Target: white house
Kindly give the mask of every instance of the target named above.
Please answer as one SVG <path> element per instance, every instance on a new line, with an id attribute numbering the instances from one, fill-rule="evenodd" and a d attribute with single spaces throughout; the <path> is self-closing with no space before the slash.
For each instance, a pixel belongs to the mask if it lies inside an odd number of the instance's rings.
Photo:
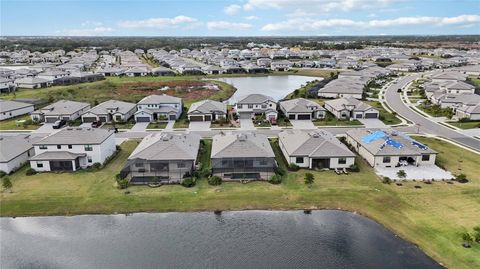
<path id="1" fill-rule="evenodd" d="M 275 100 L 271 97 L 261 94 L 251 94 L 239 99 L 235 105 L 235 109 L 239 115 L 243 118 L 252 118 L 256 115 L 265 114 L 267 120 L 277 120 L 277 105 Z"/>
<path id="2" fill-rule="evenodd" d="M 4 120 L 29 113 L 34 111 L 34 105 L 32 104 L 22 102 L 6 100 L 0 100 L 0 120 Z"/>
<path id="3" fill-rule="evenodd" d="M 276 71 L 289 71 L 293 64 L 291 61 L 285 60 L 282 60 L 278 61 L 272 61 L 270 64 L 270 66 L 271 70 Z"/>
<path id="4" fill-rule="evenodd" d="M 324 169 L 347 168 L 354 164 L 355 160 L 355 154 L 353 153 L 335 137 L 330 133 L 322 130 L 309 132 L 298 130 L 287 130 L 279 133 L 279 145 L 282 152 L 288 163 L 292 163 L 304 168 L 317 169 Z"/>
<path id="5" fill-rule="evenodd" d="M 42 78 L 34 77 L 23 77 L 25 78 L 16 79 L 14 82 L 18 88 L 27 88 L 34 89 L 47 87 L 51 85 L 53 83 L 50 81 Z"/>
<path id="6" fill-rule="evenodd" d="M 336 118 L 343 119 L 351 119 L 351 118 L 355 119 L 378 118 L 379 116 L 379 111 L 367 104 L 352 97 L 346 97 L 338 99 L 330 100 L 325 102 L 325 108 L 333 114 Z"/>
<path id="7" fill-rule="evenodd" d="M 126 121 L 133 116 L 137 109 L 137 105 L 133 103 L 126 102 L 115 100 L 110 100 L 99 104 L 92 108 L 82 115 L 82 122 L 92 122 L 96 121 L 107 122 L 115 121 L 116 122 Z"/>
<path id="8" fill-rule="evenodd" d="M 30 158 L 30 166 L 37 171 L 73 171 L 93 165 L 95 163 L 103 164 L 116 150 L 114 131 L 100 128 L 74 128 L 68 127 L 52 134 L 32 144 L 35 150 L 35 156 Z"/>
<path id="9" fill-rule="evenodd" d="M 210 100 L 203 100 L 198 102 L 192 103 L 188 111 L 188 117 L 189 121 L 213 121 L 221 119 L 225 119 L 227 114 L 227 105 L 221 102 Z"/>
<path id="10" fill-rule="evenodd" d="M 287 100 L 279 102 L 280 109 L 285 115 L 288 119 L 293 120 L 303 120 L 320 119 L 325 117 L 326 111 L 320 104 L 310 100 L 302 98 L 295 99 Z"/>
<path id="11" fill-rule="evenodd" d="M 135 114 L 135 122 L 150 122 L 155 121 L 161 119 L 170 120 L 174 120 L 178 119 L 181 115 L 183 110 L 183 102 L 181 98 L 176 97 L 164 94 L 160 95 L 151 95 L 144 98 L 141 101 L 137 103 L 137 111 Z"/>
<path id="12" fill-rule="evenodd" d="M 49 123 L 53 123 L 58 120 L 62 119 L 67 121 L 76 119 L 80 117 L 85 112 L 90 109 L 90 104 L 86 103 L 66 100 L 60 100 L 56 102 L 38 110 L 32 112 L 31 115 L 32 120 L 37 121 Z"/>
<path id="13" fill-rule="evenodd" d="M 459 119 L 468 118 L 466 119 L 473 120 L 480 120 L 480 104 L 479 104 L 472 106 L 464 105 L 456 109 L 456 117 Z"/>
<path id="14" fill-rule="evenodd" d="M 34 149 L 32 145 L 32 139 L 30 135 L 26 135 L 20 134 L 21 135 L 9 136 L 0 136 L 0 170 L 8 174 L 16 170 L 21 167 L 27 162 L 30 157 L 34 155 Z"/>

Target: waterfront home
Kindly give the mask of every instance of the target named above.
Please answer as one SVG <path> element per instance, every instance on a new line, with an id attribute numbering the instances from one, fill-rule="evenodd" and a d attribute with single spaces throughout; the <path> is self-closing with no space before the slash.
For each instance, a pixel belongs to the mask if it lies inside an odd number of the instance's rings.
<path id="1" fill-rule="evenodd" d="M 325 102 L 325 108 L 334 115 L 337 119 L 356 119 L 379 118 L 379 112 L 371 106 L 367 104 L 352 97 L 346 97 L 338 99 L 330 100 Z"/>
<path id="2" fill-rule="evenodd" d="M 292 163 L 304 168 L 317 169 L 324 169 L 347 168 L 354 164 L 355 160 L 355 154 L 351 152 L 348 148 L 329 132 L 321 130 L 308 132 L 299 130 L 287 130 L 279 133 L 279 146 L 284 156 L 288 163 Z"/>
<path id="3" fill-rule="evenodd" d="M 34 149 L 32 145 L 32 141 L 34 140 L 30 135 L 18 134 L 19 135 L 0 136 L 0 170 L 8 174 L 16 170 L 21 167 L 26 163 L 27 163 L 29 158 L 34 155 Z"/>
<path id="4" fill-rule="evenodd" d="M 333 98 L 348 97 L 352 97 L 358 99 L 362 99 L 363 89 L 366 83 L 366 79 L 364 78 L 352 76 L 353 77 L 344 77 L 333 80 L 328 83 L 322 88 L 318 90 L 318 96 L 322 98 Z"/>
<path id="5" fill-rule="evenodd" d="M 25 78 L 20 78 L 15 80 L 14 82 L 18 88 L 25 88 L 34 89 L 47 87 L 51 85 L 53 83 L 50 81 L 42 78 L 36 77 L 23 77 Z"/>
<path id="6" fill-rule="evenodd" d="M 272 61 L 270 64 L 270 69 L 273 71 L 289 71 L 293 64 L 291 61 L 285 60 L 281 60 L 279 61 Z"/>
<path id="7" fill-rule="evenodd" d="M 181 98 L 171 96 L 164 94 L 160 95 L 151 95 L 144 98 L 137 103 L 137 112 L 135 112 L 135 122 L 150 122 L 163 119 L 166 120 L 175 120 L 179 118 L 182 113 L 183 109 L 183 102 Z"/>
<path id="8" fill-rule="evenodd" d="M 5 100 L 0 100 L 0 120 L 4 120 L 8 119 L 22 115 L 27 114 L 34 111 L 34 106 L 33 104 L 15 101 Z"/>
<path id="9" fill-rule="evenodd" d="M 136 111 L 137 107 L 136 103 L 132 103 L 115 100 L 110 100 L 99 104 L 85 112 L 82 116 L 82 122 L 92 122 L 96 121 L 107 122 L 113 122 L 111 121 L 119 122 L 126 121 L 133 116 Z"/>
<path id="10" fill-rule="evenodd" d="M 188 111 L 188 117 L 189 121 L 213 121 L 221 119 L 226 119 L 227 111 L 227 105 L 221 102 L 210 100 L 203 100 L 198 102 L 192 103 Z"/>
<path id="11" fill-rule="evenodd" d="M 75 120 L 88 110 L 90 109 L 90 104 L 86 103 L 66 100 L 59 100 L 59 101 L 32 112 L 31 115 L 32 120 L 40 122 L 53 123 L 58 120 L 62 120 L 71 121 Z"/>
<path id="12" fill-rule="evenodd" d="M 360 129 L 358 128 L 347 131 L 347 137 L 346 141 L 350 144 L 355 151 L 367 161 L 370 166 L 375 167 L 395 167 L 411 165 L 413 166 L 430 165 L 434 165 L 437 153 L 433 150 L 409 137 L 405 134 L 391 129 Z"/>
<path id="13" fill-rule="evenodd" d="M 103 164 L 116 150 L 114 131 L 101 128 L 93 128 L 67 127 L 44 138 L 32 144 L 35 150 L 35 156 L 30 158 L 30 167 L 37 171 L 74 171 L 91 166 L 96 163 Z"/>
<path id="14" fill-rule="evenodd" d="M 221 132 L 213 137 L 211 155 L 212 175 L 221 177 L 224 180 L 257 180 L 261 179 L 268 180 L 275 172 L 277 165 L 273 150 L 266 136 L 262 134 L 246 132 L 240 133 L 235 133 L 229 132 L 225 133 Z"/>
<path id="15" fill-rule="evenodd" d="M 276 102 L 272 97 L 261 94 L 250 94 L 239 99 L 235 105 L 235 109 L 241 118 L 253 118 L 257 115 L 265 115 L 266 119 L 270 121 L 277 119 L 277 106 Z"/>
<path id="16" fill-rule="evenodd" d="M 195 168 L 197 158 L 200 145 L 200 136 L 192 133 L 178 133 L 174 134 L 164 133 L 154 133 L 145 137 L 137 147 L 130 155 L 126 164 L 120 174 L 122 178 L 127 178 L 131 184 L 145 184 L 154 182 L 171 183 L 180 183 L 186 176 L 191 176 Z"/>
<path id="17" fill-rule="evenodd" d="M 279 104 L 280 109 L 289 120 L 303 120 L 320 119 L 325 117 L 326 110 L 316 102 L 306 99 L 302 98 L 293 99 L 282 101 Z"/>

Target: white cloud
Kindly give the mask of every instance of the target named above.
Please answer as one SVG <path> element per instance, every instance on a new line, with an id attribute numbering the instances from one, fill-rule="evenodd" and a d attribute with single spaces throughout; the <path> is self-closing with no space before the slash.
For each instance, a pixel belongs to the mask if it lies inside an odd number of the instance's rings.
<path id="1" fill-rule="evenodd" d="M 328 27 L 334 28 L 335 27 L 344 28 L 348 27 L 371 28 L 378 28 L 415 25 L 430 25 L 441 26 L 459 24 L 471 24 L 480 22 L 480 15 L 461 15 L 454 17 L 430 17 L 426 16 L 420 17 L 400 17 L 395 19 L 360 21 L 355 21 L 348 19 L 335 19 L 317 20 L 309 18 L 298 18 L 276 23 L 265 24 L 262 28 L 263 31 L 276 31 L 293 30 L 308 31 L 319 30 Z"/>
<path id="2" fill-rule="evenodd" d="M 81 23 L 82 28 L 83 27 L 94 26 L 96 27 L 104 25 L 103 24 L 102 22 L 94 21 L 90 21 L 88 20 Z"/>
<path id="3" fill-rule="evenodd" d="M 119 22 L 118 25 L 123 28 L 163 28 L 183 26 L 188 28 L 198 23 L 197 19 L 181 15 L 171 18 L 152 18 L 144 20 L 128 20 Z"/>
<path id="4" fill-rule="evenodd" d="M 393 2 L 399 1 L 401 0 L 248 0 L 243 6 L 244 10 L 250 11 L 256 9 L 271 9 L 302 10 L 305 12 L 321 12 L 344 11 L 348 11 L 358 9 L 375 8 L 387 6 Z"/>
<path id="5" fill-rule="evenodd" d="M 99 36 L 107 34 L 113 31 L 113 29 L 109 27 L 103 27 L 99 26 L 99 27 L 90 28 L 70 29 L 55 32 L 60 35 L 73 36 Z"/>
<path id="6" fill-rule="evenodd" d="M 243 23 L 238 23 L 223 21 L 209 21 L 211 22 L 207 22 L 207 28 L 210 30 L 246 30 L 251 28 L 252 26 L 251 24 Z"/>
<path id="7" fill-rule="evenodd" d="M 231 4 L 233 5 L 230 5 L 224 8 L 224 12 L 228 15 L 234 15 L 238 13 L 242 8 L 242 6 L 235 4 Z"/>
<path id="8" fill-rule="evenodd" d="M 244 17 L 244 19 L 248 20 L 252 21 L 250 20 L 255 20 L 260 19 L 256 16 L 251 15 L 253 16 L 248 16 Z"/>

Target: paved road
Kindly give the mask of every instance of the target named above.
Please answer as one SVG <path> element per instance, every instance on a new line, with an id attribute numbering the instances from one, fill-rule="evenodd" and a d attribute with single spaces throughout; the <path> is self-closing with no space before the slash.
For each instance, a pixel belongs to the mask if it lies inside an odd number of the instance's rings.
<path id="1" fill-rule="evenodd" d="M 421 75 L 417 74 L 404 77 L 387 88 L 385 96 L 386 101 L 390 108 L 401 116 L 416 124 L 420 124 L 419 129 L 420 132 L 446 138 L 463 145 L 471 148 L 480 152 L 480 140 L 467 136 L 449 128 L 441 125 L 430 120 L 419 114 L 405 104 L 401 99 L 401 94 L 396 91 L 400 88 L 402 88 Z"/>

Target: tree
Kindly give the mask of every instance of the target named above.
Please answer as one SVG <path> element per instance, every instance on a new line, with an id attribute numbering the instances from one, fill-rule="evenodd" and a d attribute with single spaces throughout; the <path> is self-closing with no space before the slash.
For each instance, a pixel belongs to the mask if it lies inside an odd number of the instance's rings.
<path id="1" fill-rule="evenodd" d="M 311 186 L 314 182 L 315 178 L 313 174 L 311 173 L 306 173 L 304 179 L 305 179 L 305 183 L 307 186 L 308 184 L 310 188 Z"/>
<path id="2" fill-rule="evenodd" d="M 13 185 L 9 177 L 4 177 L 3 180 L 2 185 L 4 189 L 11 189 Z"/>
<path id="3" fill-rule="evenodd" d="M 397 172 L 397 176 L 402 179 L 406 178 L 407 176 L 406 172 L 404 171 L 406 170 L 400 170 Z"/>

